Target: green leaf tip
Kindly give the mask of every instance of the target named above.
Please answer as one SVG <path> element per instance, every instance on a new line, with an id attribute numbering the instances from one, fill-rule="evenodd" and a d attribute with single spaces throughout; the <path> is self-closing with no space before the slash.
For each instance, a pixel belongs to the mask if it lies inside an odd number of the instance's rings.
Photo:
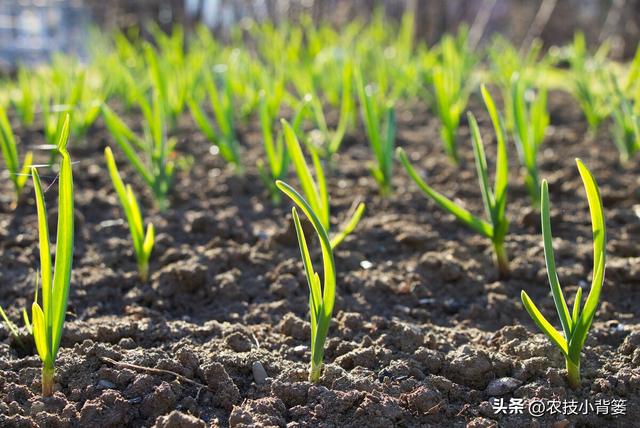
<path id="1" fill-rule="evenodd" d="M 67 111 L 61 119 L 62 121 L 58 136 L 57 149 L 62 155 L 67 154 L 67 149 L 68 139 L 70 131 L 70 115 Z"/>

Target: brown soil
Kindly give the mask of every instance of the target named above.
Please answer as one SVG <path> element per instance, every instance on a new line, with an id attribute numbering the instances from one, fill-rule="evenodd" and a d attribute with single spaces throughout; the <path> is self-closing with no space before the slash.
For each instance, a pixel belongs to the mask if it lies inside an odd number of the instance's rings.
<path id="1" fill-rule="evenodd" d="M 588 287 L 592 254 L 589 213 L 574 159 L 580 156 L 598 178 L 604 200 L 608 227 L 608 271 L 601 302 L 582 360 L 583 387 L 575 392 L 566 385 L 562 355 L 537 330 L 520 304 L 520 291 L 525 288 L 555 325 L 556 317 L 546 278 L 538 215 L 530 209 L 511 145 L 511 181 L 508 210 L 512 225 L 507 247 L 513 266 L 509 280 L 498 280 L 487 241 L 473 234 L 425 198 L 397 164 L 393 197 L 380 198 L 364 164 L 372 157 L 361 132 L 346 140 L 329 179 L 335 224 L 344 219 L 355 198 L 365 200 L 369 208 L 361 224 L 337 252 L 338 293 L 322 379 L 318 386 L 306 382 L 309 354 L 308 293 L 287 204 L 273 208 L 252 165 L 263 155 L 257 126 L 241 129 L 247 173 L 243 179 L 232 175 L 185 116 L 180 128 L 178 149 L 194 161 L 177 175 L 171 208 L 163 215 L 156 213 L 145 196 L 146 215 L 158 228 L 149 284 L 138 282 L 127 226 L 116 221 L 123 218 L 103 163 L 102 150 L 110 140 L 100 123 L 88 138 L 73 142 L 77 215 L 76 249 L 69 310 L 57 366 L 55 396 L 40 398 L 40 362 L 26 333 L 27 350 L 21 349 L 4 328 L 0 330 L 0 427 L 80 427 L 321 426 L 383 427 L 394 426 L 558 426 L 636 426 L 640 416 L 640 320 L 639 181 L 640 163 L 618 166 L 617 152 L 606 130 L 592 138 L 572 100 L 562 93 L 551 94 L 552 128 L 540 156 L 541 173 L 550 183 L 555 248 L 561 281 L 570 302 L 578 286 Z M 436 189 L 460 199 L 473 212 L 482 212 L 467 126 L 461 126 L 459 143 L 464 163 L 455 168 L 443 154 L 434 117 L 417 106 L 399 114 L 399 141 Z M 15 321 L 33 298 L 35 271 L 38 267 L 35 204 L 30 192 L 15 212 L 4 199 L 0 209 L 0 303 Z M 626 416 L 547 414 L 539 419 L 525 414 L 495 414 L 489 400 L 499 396 L 505 399 L 627 400 Z M 491 160 L 494 150 L 488 118 L 476 99 L 470 106 L 482 122 Z M 140 195 L 147 195 L 132 171 L 125 167 L 126 176 Z M 42 144 L 41 134 L 21 133 L 24 144 Z M 56 186 L 47 191 L 51 217 L 55 215 Z M 0 194 L 10 195 L 9 181 L 2 180 Z M 130 365 L 173 372 L 182 376 L 134 367 Z"/>

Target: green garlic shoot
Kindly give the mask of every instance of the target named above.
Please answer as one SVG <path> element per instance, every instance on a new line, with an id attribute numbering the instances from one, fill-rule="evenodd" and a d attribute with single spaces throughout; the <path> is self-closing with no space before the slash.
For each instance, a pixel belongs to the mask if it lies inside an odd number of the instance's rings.
<path id="1" fill-rule="evenodd" d="M 0 315 L 6 327 L 9 331 L 14 339 L 23 350 L 27 350 L 25 344 L 21 339 L 18 326 L 12 321 L 8 317 L 2 307 L 0 307 Z M 32 335 L 33 331 L 26 309 L 23 308 L 22 313 L 23 319 L 27 332 Z"/>
<path id="2" fill-rule="evenodd" d="M 318 217 L 321 225 L 328 233 L 330 229 L 330 215 L 329 196 L 325 178 L 324 170 L 320 159 L 316 151 L 311 147 L 309 147 L 312 157 L 316 179 L 314 180 L 311 170 L 306 161 L 294 130 L 292 126 L 284 119 L 282 121 L 283 132 L 288 151 L 298 177 L 303 192 L 309 204 Z M 365 209 L 365 204 L 361 201 L 355 209 L 349 220 L 341 227 L 341 231 L 331 239 L 331 244 L 332 250 L 336 248 L 343 242 L 346 237 L 354 231 L 360 221 Z"/>
<path id="3" fill-rule="evenodd" d="M 4 108 L 0 105 L 0 148 L 7 168 L 14 186 L 15 195 L 14 206 L 17 205 L 19 198 L 29 176 L 28 172 L 31 166 L 33 158 L 32 152 L 27 152 L 21 166 L 20 163 L 17 145 L 14 134 Z"/>
<path id="4" fill-rule="evenodd" d="M 369 167 L 371 173 L 378 185 L 380 192 L 384 197 L 392 192 L 391 182 L 393 165 L 393 157 L 395 142 L 396 127 L 395 110 L 392 104 L 388 104 L 384 106 L 380 106 L 376 103 L 370 86 L 365 86 L 362 74 L 358 68 L 355 76 L 357 91 L 359 97 L 362 117 L 369 142 L 375 157 L 375 163 L 372 163 Z M 382 112 L 386 120 L 381 125 L 379 116 Z"/>
<path id="5" fill-rule="evenodd" d="M 106 146 L 105 151 L 105 157 L 110 176 L 128 223 L 131 236 L 137 261 L 139 275 L 141 282 L 147 282 L 149 271 L 149 261 L 151 253 L 153 249 L 155 237 L 155 230 L 153 224 L 148 222 L 145 233 L 144 223 L 138 203 L 130 185 L 125 185 L 121 178 L 112 152 L 110 148 Z"/>
<path id="6" fill-rule="evenodd" d="M 489 183 L 488 173 L 484 147 L 476 120 L 472 114 L 468 112 L 468 118 L 472 136 L 476 168 L 479 180 L 485 211 L 489 221 L 480 218 L 433 189 L 421 178 L 410 163 L 406 154 L 400 147 L 397 151 L 397 155 L 412 179 L 424 193 L 443 209 L 453 215 L 465 225 L 492 241 L 498 270 L 501 278 L 509 277 L 509 262 L 504 245 L 505 238 L 508 230 L 508 221 L 505 215 L 508 180 L 508 160 L 506 146 L 506 134 L 502 125 L 502 120 L 498 113 L 493 100 L 486 88 L 482 86 L 481 91 L 495 130 L 498 143 L 495 179 L 493 190 Z"/>
<path id="7" fill-rule="evenodd" d="M 571 313 L 569 310 L 560 285 L 556 269 L 550 223 L 548 184 L 544 179 L 541 185 L 542 202 L 541 207 L 541 217 L 545 259 L 548 277 L 555 305 L 562 327 L 562 333 L 556 330 L 541 313 L 525 291 L 521 291 L 521 298 L 525 308 L 535 323 L 549 339 L 554 344 L 560 349 L 565 357 L 568 381 L 570 386 L 575 390 L 581 386 L 580 373 L 580 362 L 581 352 L 598 306 L 602 286 L 604 281 L 606 252 L 606 231 L 603 207 L 598 186 L 592 174 L 580 160 L 576 159 L 577 166 L 586 191 L 591 216 L 593 236 L 593 270 L 592 285 L 584 305 L 582 305 L 582 288 L 578 288 Z"/>
<path id="8" fill-rule="evenodd" d="M 33 334 L 38 354 L 43 362 L 42 375 L 42 396 L 49 396 L 53 395 L 55 361 L 60 345 L 67 307 L 74 248 L 74 212 L 72 168 L 69 154 L 66 148 L 70 129 L 70 116 L 65 114 L 59 131 L 57 148 L 61 158 L 59 178 L 58 219 L 55 258 L 55 265 L 52 270 L 51 251 L 45 202 L 41 183 L 36 167 L 31 168 L 37 206 L 42 294 L 42 306 L 36 300 L 32 305 L 32 322 Z"/>
<path id="9" fill-rule="evenodd" d="M 154 91 L 152 104 L 144 115 L 146 120 L 144 137 L 140 137 L 127 126 L 124 121 L 113 112 L 106 104 L 102 104 L 102 112 L 106 126 L 113 138 L 134 168 L 152 192 L 157 206 L 160 211 L 165 211 L 168 206 L 168 194 L 170 190 L 175 170 L 171 156 L 175 146 L 175 139 L 167 138 L 166 127 L 166 116 L 159 98 L 158 92 Z M 141 105 L 147 105 L 145 100 Z"/>
<path id="10" fill-rule="evenodd" d="M 550 121 L 547 109 L 547 89 L 539 89 L 532 102 L 526 99 L 529 93 L 524 81 L 516 73 L 512 79 L 511 98 L 511 115 L 514 125 L 514 138 L 520 161 L 525 171 L 525 185 L 535 209 L 540 207 L 540 188 L 537 158 L 540 147 L 544 139 L 546 130 Z"/>
<path id="11" fill-rule="evenodd" d="M 324 357 L 324 346 L 328 333 L 334 305 L 336 288 L 336 274 L 333 250 L 327 231 L 311 206 L 298 192 L 285 182 L 279 181 L 275 185 L 284 193 L 299 207 L 311 222 L 319 239 L 322 252 L 324 281 L 321 281 L 319 274 L 314 270 L 306 240 L 296 208 L 291 209 L 310 293 L 309 302 L 311 330 L 311 359 L 309 377 L 310 382 L 317 383 L 320 378 Z"/>
<path id="12" fill-rule="evenodd" d="M 197 101 L 193 100 L 188 101 L 189 108 L 196 123 L 211 143 L 215 144 L 219 148 L 220 154 L 226 162 L 232 165 L 239 174 L 243 174 L 243 167 L 240 155 L 240 147 L 234 126 L 234 111 L 233 94 L 229 76 L 227 72 L 220 73 L 223 87 L 221 91 L 218 88 L 217 83 L 206 69 L 203 74 L 204 85 L 206 89 L 214 115 L 215 122 L 216 126 L 212 126 L 212 122 L 204 110 Z"/>

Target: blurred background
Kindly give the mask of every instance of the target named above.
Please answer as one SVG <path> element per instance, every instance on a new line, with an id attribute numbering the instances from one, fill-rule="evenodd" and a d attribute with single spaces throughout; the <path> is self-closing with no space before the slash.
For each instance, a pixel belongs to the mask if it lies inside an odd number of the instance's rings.
<path id="1" fill-rule="evenodd" d="M 231 25 L 246 19 L 282 21 L 286 19 L 294 19 L 304 13 L 309 14 L 317 21 L 326 20 L 338 26 L 357 17 L 368 18 L 376 8 L 381 7 L 390 19 L 399 19 L 407 8 L 415 13 L 417 38 L 433 43 L 445 32 L 454 30 L 463 22 L 471 27 L 471 42 L 479 46 L 497 32 L 502 33 L 517 45 L 526 44 L 533 38 L 540 37 L 546 46 L 568 43 L 576 30 L 583 30 L 590 45 L 596 45 L 608 38 L 612 41 L 611 55 L 618 60 L 633 56 L 640 37 L 640 0 L 137 0 L 0 0 L 0 64 L 3 69 L 12 69 L 18 62 L 31 63 L 45 61 L 54 50 L 82 54 L 89 39 L 87 33 L 91 27 L 127 29 L 154 20 L 167 30 L 178 22 L 188 29 L 199 23 L 207 24 L 219 37 L 225 37 Z"/>

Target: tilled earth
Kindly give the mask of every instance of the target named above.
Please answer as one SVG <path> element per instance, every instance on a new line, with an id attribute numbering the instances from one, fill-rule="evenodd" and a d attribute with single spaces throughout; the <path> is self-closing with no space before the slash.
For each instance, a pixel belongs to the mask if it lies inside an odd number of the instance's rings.
<path id="1" fill-rule="evenodd" d="M 76 195 L 76 246 L 68 315 L 57 365 L 55 395 L 47 400 L 40 397 L 40 363 L 30 338 L 23 332 L 24 348 L 4 328 L 0 329 L 0 427 L 54 427 L 347 426 L 356 427 L 423 426 L 524 427 L 535 426 L 635 427 L 640 419 L 640 244 L 640 166 L 636 161 L 621 167 L 607 128 L 595 136 L 588 134 L 581 114 L 567 94 L 553 92 L 550 97 L 552 125 L 539 158 L 542 177 L 549 179 L 555 249 L 560 279 L 570 303 L 578 287 L 589 288 L 592 263 L 592 242 L 588 206 L 573 158 L 581 157 L 598 179 L 604 200 L 608 230 L 608 268 L 600 306 L 582 357 L 582 388 L 575 391 L 566 386 L 563 356 L 535 327 L 519 301 L 524 288 L 554 324 L 558 324 L 546 276 L 538 214 L 532 210 L 519 173 L 515 148 L 510 144 L 511 183 L 507 210 L 511 223 L 507 246 L 513 265 L 510 280 L 497 279 L 489 242 L 466 229 L 424 197 L 397 164 L 392 197 L 380 198 L 365 165 L 372 157 L 361 131 L 348 137 L 329 175 L 333 223 L 343 222 L 355 201 L 366 200 L 368 209 L 356 232 L 337 250 L 338 290 L 322 379 L 316 386 L 306 382 L 309 354 L 308 292 L 287 202 L 273 208 L 253 165 L 263 154 L 257 125 L 240 129 L 248 173 L 243 177 L 233 176 L 186 116 L 179 125 L 177 147 L 184 160 L 175 182 L 171 208 L 162 215 L 155 211 L 140 181 L 115 148 L 127 181 L 133 184 L 158 232 L 148 284 L 139 283 L 128 231 L 103 162 L 102 150 L 111 140 L 99 122 L 87 138 L 71 141 Z M 436 119 L 420 106 L 408 106 L 399 113 L 398 141 L 435 188 L 458 200 L 475 213 L 483 213 L 467 125 L 461 125 L 459 143 L 463 163 L 455 168 L 443 154 Z M 0 214 L 0 303 L 14 321 L 32 301 L 38 264 L 36 213 L 31 189 L 17 210 L 9 208 L 10 182 L 2 179 Z M 548 411 L 540 418 L 528 414 L 531 401 L 589 403 L 574 411 Z M 471 108 L 480 119 L 490 162 L 496 150 L 489 121 L 479 101 L 472 98 Z M 625 415 L 605 415 L 594 406 L 605 403 L 625 403 Z M 19 131 L 23 147 L 43 143 L 40 133 Z M 48 190 L 49 215 L 55 220 L 56 185 Z M 514 405 L 505 412 L 491 406 L 495 398 Z"/>

